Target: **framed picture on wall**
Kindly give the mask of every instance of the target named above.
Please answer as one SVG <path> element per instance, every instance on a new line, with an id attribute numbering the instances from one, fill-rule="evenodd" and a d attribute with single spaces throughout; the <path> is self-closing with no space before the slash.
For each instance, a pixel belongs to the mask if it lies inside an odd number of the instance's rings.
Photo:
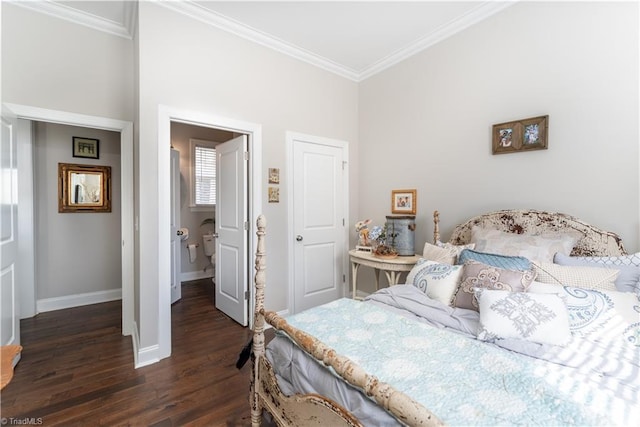
<path id="1" fill-rule="evenodd" d="M 417 192 L 414 188 L 409 190 L 392 190 L 392 194 L 391 198 L 392 202 L 392 208 L 391 210 L 393 214 L 404 214 L 415 215 L 416 213 Z"/>
<path id="2" fill-rule="evenodd" d="M 88 158 L 95 159 L 99 159 L 99 140 L 90 138 L 78 137 L 73 137 L 72 149 L 72 153 L 73 157 Z"/>
<path id="3" fill-rule="evenodd" d="M 492 150 L 493 154 L 498 154 L 547 149 L 548 145 L 548 129 L 549 115 L 541 116 L 492 125 Z"/>

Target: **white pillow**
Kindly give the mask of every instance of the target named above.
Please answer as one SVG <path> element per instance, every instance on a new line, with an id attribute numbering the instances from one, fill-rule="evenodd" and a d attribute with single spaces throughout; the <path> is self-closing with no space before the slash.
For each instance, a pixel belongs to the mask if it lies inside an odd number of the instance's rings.
<path id="1" fill-rule="evenodd" d="M 450 250 L 429 243 L 425 243 L 422 256 L 428 260 L 446 264 L 455 264 L 457 257 L 456 253 L 452 254 Z"/>
<path id="2" fill-rule="evenodd" d="M 562 299 L 557 294 L 538 294 L 484 289 L 480 288 L 475 293 L 479 307 L 479 327 L 477 338 L 483 341 L 493 341 L 497 339 L 513 338 L 545 344 L 564 345 L 571 339 L 567 309 Z"/>
<path id="3" fill-rule="evenodd" d="M 613 269 L 593 267 L 575 266 L 566 266 L 550 263 L 538 263 L 532 262 L 533 271 L 537 274 L 535 280 L 539 282 L 588 289 L 594 289 L 608 291 L 616 291 L 615 281 L 619 274 L 619 270 Z"/>
<path id="4" fill-rule="evenodd" d="M 579 288 L 542 283 L 534 281 L 530 286 L 527 292 L 540 294 L 544 293 L 558 295 L 564 300 L 568 310 L 570 329 L 573 335 L 584 336 L 595 334 L 608 341 L 616 337 L 633 345 L 640 346 L 639 336 L 635 334 L 640 325 L 640 297 L 628 292 L 590 290 Z"/>
<path id="5" fill-rule="evenodd" d="M 439 263 L 420 258 L 408 274 L 406 282 L 416 287 L 426 294 L 430 298 L 437 300 L 447 305 L 451 305 L 451 301 L 454 293 L 457 288 L 462 271 L 462 266 Z"/>
<path id="6" fill-rule="evenodd" d="M 558 235 L 523 235 L 505 232 L 493 229 L 484 229 L 477 226 L 472 226 L 471 242 L 475 242 L 475 248 L 477 251 L 514 256 L 522 256 L 532 261 L 549 262 L 553 262 L 553 258 L 556 253 L 570 254 L 573 248 L 580 238 L 579 235 L 558 234 Z"/>
<path id="7" fill-rule="evenodd" d="M 465 249 L 474 249 L 475 245 L 474 243 L 471 243 L 463 245 L 457 245 L 450 243 L 446 242 L 442 242 L 438 240 L 435 246 L 441 249 L 446 250 L 449 255 L 453 260 L 450 264 L 456 264 L 459 254 Z M 427 244 L 425 244 L 425 250 L 427 250 Z"/>

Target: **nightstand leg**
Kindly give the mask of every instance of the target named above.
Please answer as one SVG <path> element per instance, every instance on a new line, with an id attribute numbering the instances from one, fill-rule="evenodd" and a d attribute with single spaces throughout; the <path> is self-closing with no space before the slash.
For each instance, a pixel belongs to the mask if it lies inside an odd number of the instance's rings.
<path id="1" fill-rule="evenodd" d="M 356 300 L 357 290 L 357 274 L 360 264 L 353 262 L 352 263 L 352 298 Z"/>
<path id="2" fill-rule="evenodd" d="M 387 278 L 390 287 L 396 284 L 396 273 L 393 271 L 385 271 L 385 274 Z"/>
<path id="3" fill-rule="evenodd" d="M 380 270 L 376 268 L 374 268 L 375 276 L 375 280 L 376 290 L 379 290 L 379 276 Z"/>

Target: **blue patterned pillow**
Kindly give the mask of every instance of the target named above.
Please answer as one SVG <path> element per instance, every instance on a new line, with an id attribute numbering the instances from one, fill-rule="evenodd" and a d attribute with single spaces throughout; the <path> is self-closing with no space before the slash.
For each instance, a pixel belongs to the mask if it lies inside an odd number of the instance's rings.
<path id="1" fill-rule="evenodd" d="M 531 269 L 531 263 L 527 258 L 519 256 L 509 256 L 489 253 L 481 252 L 469 249 L 465 249 L 460 254 L 458 258 L 457 264 L 461 265 L 465 263 L 466 261 L 471 260 L 496 267 L 509 270 L 516 270 L 523 271 Z"/>
<path id="2" fill-rule="evenodd" d="M 421 258 L 408 274 L 406 283 L 415 286 L 431 298 L 439 301 L 447 305 L 451 305 L 452 299 L 459 282 L 462 271 L 462 266 L 439 263 Z"/>
<path id="3" fill-rule="evenodd" d="M 527 292 L 536 294 L 551 293 L 557 294 L 564 300 L 568 310 L 571 333 L 578 336 L 601 335 L 609 341 L 612 337 L 620 337 L 626 342 L 640 348 L 640 298 L 632 293 L 612 291 L 592 290 L 537 282 L 533 282 Z"/>

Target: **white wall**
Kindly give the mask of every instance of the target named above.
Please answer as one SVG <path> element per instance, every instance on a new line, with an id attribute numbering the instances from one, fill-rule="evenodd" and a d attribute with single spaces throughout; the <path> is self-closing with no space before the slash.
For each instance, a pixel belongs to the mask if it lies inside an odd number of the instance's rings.
<path id="1" fill-rule="evenodd" d="M 416 188 L 418 192 L 416 247 L 420 249 L 425 241 L 432 238 L 432 211 L 440 210 L 443 238 L 447 239 L 455 225 L 473 216 L 492 210 L 515 208 L 530 208 L 564 212 L 620 234 L 631 252 L 640 249 L 639 232 L 638 71 L 638 4 L 634 2 L 621 3 L 563 2 L 521 2 L 360 84 L 359 113 L 361 181 L 359 207 L 362 218 L 368 217 L 381 224 L 390 212 L 390 193 L 392 189 Z M 491 125 L 546 114 L 550 116 L 549 149 L 525 153 L 491 155 Z"/>
<path id="2" fill-rule="evenodd" d="M 266 183 L 268 167 L 277 167 L 286 176 L 285 131 L 289 130 L 350 141 L 350 158 L 357 158 L 357 84 L 173 12 L 151 2 L 141 2 L 139 6 L 140 88 L 140 151 L 146 154 L 140 157 L 140 215 L 146 219 L 140 226 L 141 300 L 158 301 L 157 216 L 158 203 L 157 176 L 158 135 L 157 130 L 159 104 L 189 111 L 193 111 L 261 124 L 263 141 L 263 170 L 259 171 Z M 267 253 L 269 257 L 267 304 L 272 310 L 284 310 L 287 306 L 287 250 L 289 242 L 285 241 L 287 209 L 286 203 L 268 204 L 264 191 L 263 210 L 269 221 Z M 155 325 L 158 321 L 156 307 L 145 308 L 140 314 L 142 324 Z M 141 347 L 158 343 L 156 331 L 146 330 L 141 325 Z M 280 184 L 281 200 L 286 200 L 287 184 Z M 351 164 L 352 183 L 356 183 L 357 166 Z M 355 197 L 352 201 L 352 213 L 355 209 Z"/>
<path id="3" fill-rule="evenodd" d="M 134 108 L 133 73 L 133 41 L 111 35 L 63 20 L 22 8 L 2 1 L 2 101 L 50 109 L 124 120 L 133 121 Z"/>
<path id="4" fill-rule="evenodd" d="M 120 218 L 120 134 L 115 132 L 36 122 L 34 134 L 35 236 L 36 296 L 38 300 L 120 289 L 122 281 L 121 269 Z M 111 200 L 112 213 L 58 213 L 58 163 L 70 163 L 94 166 L 111 166 L 112 194 Z M 72 136 L 99 139 L 99 159 L 76 158 L 72 156 Z"/>

